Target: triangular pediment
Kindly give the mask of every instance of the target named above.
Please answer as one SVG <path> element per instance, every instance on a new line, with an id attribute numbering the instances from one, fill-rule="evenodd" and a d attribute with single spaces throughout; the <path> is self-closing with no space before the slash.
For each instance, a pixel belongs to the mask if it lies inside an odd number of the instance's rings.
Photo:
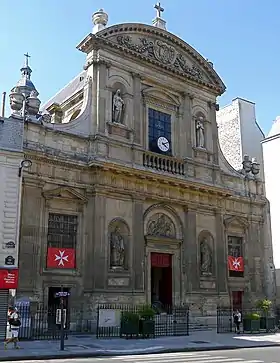
<path id="1" fill-rule="evenodd" d="M 244 229 L 248 227 L 248 220 L 246 218 L 238 216 L 229 216 L 224 218 L 224 223 L 226 227 L 233 226 L 235 226 L 240 227 Z"/>
<path id="2" fill-rule="evenodd" d="M 118 49 L 122 49 L 124 53 L 133 55 L 142 60 L 161 66 L 167 71 L 171 71 L 179 75 L 201 84 L 211 89 L 218 94 L 222 94 L 225 90 L 225 86 L 221 79 L 215 71 L 212 65 L 193 48 L 182 40 L 174 35 L 168 32 L 155 27 L 142 24 L 119 24 L 105 29 L 97 33 L 94 37 L 95 39 L 106 40 L 106 44 Z"/>
<path id="3" fill-rule="evenodd" d="M 177 106 L 178 108 L 180 105 L 180 101 L 177 96 L 176 96 L 171 93 L 165 91 L 165 90 L 154 87 L 148 87 L 144 89 L 143 89 L 142 93 L 144 97 L 144 98 L 149 99 L 160 100 L 158 101 L 164 102 L 168 104 Z"/>
<path id="4" fill-rule="evenodd" d="M 77 192 L 74 188 L 68 187 L 60 187 L 56 188 L 44 191 L 43 194 L 44 198 L 49 199 L 60 198 L 58 199 L 77 201 L 85 203 L 87 202 L 87 198 L 79 192 Z"/>

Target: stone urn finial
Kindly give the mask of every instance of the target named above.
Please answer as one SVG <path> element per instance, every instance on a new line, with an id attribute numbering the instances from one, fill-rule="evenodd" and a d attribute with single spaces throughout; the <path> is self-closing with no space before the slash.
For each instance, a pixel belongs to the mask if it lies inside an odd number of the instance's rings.
<path id="1" fill-rule="evenodd" d="M 93 29 L 93 34 L 95 34 L 105 28 L 108 22 L 108 14 L 102 9 L 100 9 L 92 15 Z"/>

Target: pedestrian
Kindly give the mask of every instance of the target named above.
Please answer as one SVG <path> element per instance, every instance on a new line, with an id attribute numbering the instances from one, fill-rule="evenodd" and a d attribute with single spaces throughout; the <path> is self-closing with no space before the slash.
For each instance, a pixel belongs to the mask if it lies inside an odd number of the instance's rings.
<path id="1" fill-rule="evenodd" d="M 240 330 L 241 318 L 241 314 L 239 310 L 237 309 L 236 309 L 233 314 L 233 319 L 235 326 L 235 331 L 238 333 L 236 334 L 240 334 Z"/>
<path id="2" fill-rule="evenodd" d="M 19 349 L 18 342 L 19 329 L 21 325 L 19 314 L 16 308 L 9 308 L 8 315 L 8 337 L 4 344 L 4 347 L 6 350 L 9 343 L 14 343 L 14 347 L 15 349 Z"/>

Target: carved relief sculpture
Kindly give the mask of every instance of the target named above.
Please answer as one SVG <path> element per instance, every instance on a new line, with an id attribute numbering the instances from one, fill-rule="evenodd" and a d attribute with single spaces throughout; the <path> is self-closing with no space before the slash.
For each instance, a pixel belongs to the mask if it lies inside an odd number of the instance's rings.
<path id="1" fill-rule="evenodd" d="M 205 148 L 205 139 L 204 132 L 203 117 L 199 117 L 196 121 L 196 147 L 201 148 Z"/>
<path id="2" fill-rule="evenodd" d="M 175 227 L 171 219 L 167 216 L 163 214 L 158 213 L 149 221 L 147 229 L 147 234 L 151 236 L 165 237 L 170 238 L 176 238 Z"/>
<path id="3" fill-rule="evenodd" d="M 124 239 L 120 231 L 120 228 L 117 226 L 113 232 L 111 232 L 110 239 L 110 266 L 113 268 L 124 268 L 125 266 L 125 246 Z"/>
<path id="4" fill-rule="evenodd" d="M 112 111 L 113 119 L 112 121 L 118 123 L 122 123 L 123 115 L 124 102 L 121 96 L 121 91 L 118 89 L 114 95 L 113 98 L 113 107 Z"/>
<path id="5" fill-rule="evenodd" d="M 206 238 L 205 238 L 201 241 L 200 246 L 200 271 L 201 275 L 205 275 L 207 276 L 212 275 L 213 269 L 213 265 L 212 252 L 210 247 Z"/>

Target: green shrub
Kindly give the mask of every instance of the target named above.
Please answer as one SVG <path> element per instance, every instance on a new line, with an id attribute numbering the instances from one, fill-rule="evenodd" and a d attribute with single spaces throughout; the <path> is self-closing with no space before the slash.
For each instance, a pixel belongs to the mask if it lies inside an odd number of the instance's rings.
<path id="1" fill-rule="evenodd" d="M 133 322 L 137 323 L 139 320 L 139 315 L 137 313 L 133 312 L 126 311 L 122 313 L 122 321 L 129 322 Z"/>
<path id="2" fill-rule="evenodd" d="M 259 300 L 256 305 L 256 307 L 263 311 L 264 312 L 268 312 L 271 307 L 272 303 L 271 301 L 267 299 L 262 299 L 264 300 Z"/>
<path id="3" fill-rule="evenodd" d="M 152 319 L 155 315 L 155 311 L 151 306 L 147 305 L 143 305 L 139 312 L 139 314 L 140 318 L 145 319 Z"/>
<path id="4" fill-rule="evenodd" d="M 256 313 L 250 313 L 249 315 L 248 313 L 245 317 L 245 319 L 254 320 L 260 320 L 260 315 Z"/>

